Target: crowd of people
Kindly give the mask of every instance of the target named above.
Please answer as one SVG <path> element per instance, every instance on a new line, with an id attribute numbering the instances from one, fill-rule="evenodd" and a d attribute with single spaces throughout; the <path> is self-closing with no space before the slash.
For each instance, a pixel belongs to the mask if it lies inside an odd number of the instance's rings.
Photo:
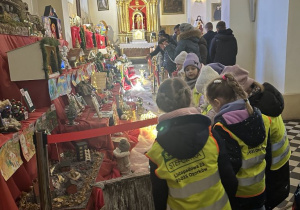
<path id="1" fill-rule="evenodd" d="M 206 34 L 202 35 L 199 29 L 187 23 L 176 25 L 172 37 L 161 31 L 158 46 L 148 57 L 152 57 L 160 52 L 163 56 L 163 65 L 168 72 L 170 78 L 165 80 L 159 87 L 156 98 L 156 102 L 159 109 L 165 113 L 158 117 L 157 137 L 152 147 L 146 154 L 150 161 L 150 171 L 155 209 L 209 209 L 216 210 L 220 209 L 257 210 L 272 209 L 282 202 L 289 194 L 290 185 L 289 176 L 289 160 L 291 152 L 286 130 L 281 115 L 284 108 L 284 102 L 282 94 L 272 85 L 266 82 L 262 84 L 249 77 L 249 72 L 236 64 L 237 43 L 231 29 L 226 29 L 225 22 L 221 21 L 217 23 L 217 32 L 213 32 L 213 26 L 210 22 L 205 25 Z"/>

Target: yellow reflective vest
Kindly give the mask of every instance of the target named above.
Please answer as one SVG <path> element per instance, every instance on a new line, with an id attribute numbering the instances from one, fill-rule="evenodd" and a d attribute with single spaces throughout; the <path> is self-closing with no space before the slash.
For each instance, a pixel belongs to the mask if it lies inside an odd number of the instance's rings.
<path id="1" fill-rule="evenodd" d="M 223 130 L 227 132 L 231 137 L 233 139 L 240 145 L 242 156 L 242 165 L 240 169 L 236 175 L 238 180 L 238 189 L 235 197 L 240 197 L 245 198 L 254 197 L 261 194 L 265 191 L 265 173 L 266 163 L 265 159 L 267 143 L 269 130 L 270 129 L 271 119 L 264 115 L 262 115 L 265 127 L 266 136 L 264 140 L 261 144 L 257 146 L 252 148 L 245 144 L 242 140 L 229 130 L 220 122 L 216 123 L 215 126 L 221 126 Z"/>
<path id="2" fill-rule="evenodd" d="M 281 115 L 277 117 L 271 117 L 272 123 L 271 122 L 270 133 L 270 137 L 272 153 L 272 159 L 271 170 L 277 170 L 279 169 L 289 160 L 291 153 L 290 147 L 284 123 L 282 119 Z"/>
<path id="3" fill-rule="evenodd" d="M 211 104 L 207 104 L 209 105 L 204 109 L 202 110 L 201 114 L 205 115 L 209 114 L 208 113 L 212 108 Z"/>
<path id="4" fill-rule="evenodd" d="M 192 92 L 192 99 L 194 100 L 192 100 L 195 107 L 198 107 L 199 105 L 200 99 L 202 95 L 202 94 L 197 91 L 195 87 Z"/>
<path id="5" fill-rule="evenodd" d="M 219 176 L 218 165 L 219 148 L 216 141 L 210 132 L 207 142 L 201 151 L 195 156 L 189 159 L 177 159 L 169 154 L 160 146 L 158 142 L 155 142 L 150 150 L 146 155 L 149 159 L 157 165 L 156 174 L 160 179 L 165 179 L 167 183 L 169 190 L 168 200 L 167 201 L 168 209 L 177 210 L 181 210 L 186 209 L 191 210 L 202 209 L 206 210 L 210 209 L 227 210 L 231 208 L 228 198 Z"/>

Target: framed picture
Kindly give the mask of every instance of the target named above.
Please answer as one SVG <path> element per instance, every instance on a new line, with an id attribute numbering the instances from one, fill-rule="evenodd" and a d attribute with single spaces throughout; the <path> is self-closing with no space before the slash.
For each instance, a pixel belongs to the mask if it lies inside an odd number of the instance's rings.
<path id="1" fill-rule="evenodd" d="M 184 0 L 163 0 L 161 1 L 162 9 L 162 15 L 166 15 L 179 14 L 183 14 L 185 13 Z"/>
<path id="2" fill-rule="evenodd" d="M 221 3 L 212 3 L 211 6 L 211 13 L 212 15 L 211 20 L 214 21 L 220 21 L 221 19 Z"/>
<path id="3" fill-rule="evenodd" d="M 109 5 L 108 0 L 97 0 L 98 10 L 99 11 L 109 10 Z"/>
<path id="4" fill-rule="evenodd" d="M 24 88 L 20 89 L 21 95 L 22 93 L 23 99 L 24 99 L 26 104 L 29 111 L 29 112 L 33 112 L 35 111 L 35 107 L 32 101 L 27 89 L 22 89 Z"/>

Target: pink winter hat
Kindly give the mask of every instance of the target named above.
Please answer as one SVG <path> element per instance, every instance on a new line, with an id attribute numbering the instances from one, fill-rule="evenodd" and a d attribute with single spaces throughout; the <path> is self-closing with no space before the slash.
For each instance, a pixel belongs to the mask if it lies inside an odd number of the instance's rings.
<path id="1" fill-rule="evenodd" d="M 247 70 L 243 69 L 237 65 L 233 65 L 235 66 L 226 66 L 223 71 L 221 75 L 221 76 L 228 73 L 232 74 L 238 82 L 242 87 L 244 91 L 247 91 L 253 83 L 254 81 L 255 80 L 249 77 L 248 78 L 249 72 Z"/>
<path id="2" fill-rule="evenodd" d="M 191 65 L 194 66 L 200 71 L 201 67 L 201 64 L 198 57 L 195 53 L 188 53 L 185 60 L 183 64 L 183 69 L 185 70 L 186 67 Z"/>

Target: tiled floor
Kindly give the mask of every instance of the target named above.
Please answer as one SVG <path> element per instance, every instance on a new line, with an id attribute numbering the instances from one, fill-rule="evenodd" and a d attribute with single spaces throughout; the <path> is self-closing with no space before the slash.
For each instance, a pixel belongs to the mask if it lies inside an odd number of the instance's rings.
<path id="1" fill-rule="evenodd" d="M 291 183 L 290 189 L 290 193 L 287 199 L 283 202 L 276 208 L 274 209 L 291 209 L 291 207 L 293 200 L 293 195 L 297 187 L 297 186 L 300 182 L 300 120 L 294 120 L 290 121 L 286 121 L 285 123 L 287 131 L 288 137 L 290 141 L 291 150 L 292 152 L 290 160 L 290 172 L 291 170 L 290 179 L 290 185 Z"/>

